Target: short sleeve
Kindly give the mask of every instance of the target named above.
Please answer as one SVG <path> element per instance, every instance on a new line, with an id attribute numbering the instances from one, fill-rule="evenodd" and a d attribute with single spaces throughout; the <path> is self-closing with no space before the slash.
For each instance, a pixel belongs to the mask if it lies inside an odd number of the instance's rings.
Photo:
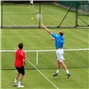
<path id="1" fill-rule="evenodd" d="M 54 33 L 51 34 L 55 39 L 57 35 Z"/>

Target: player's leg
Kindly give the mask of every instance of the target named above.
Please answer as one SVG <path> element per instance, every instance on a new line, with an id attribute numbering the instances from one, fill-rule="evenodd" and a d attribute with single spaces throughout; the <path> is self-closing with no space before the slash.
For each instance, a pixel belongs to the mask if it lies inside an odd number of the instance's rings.
<path id="1" fill-rule="evenodd" d="M 20 74 L 20 79 L 18 83 L 18 87 L 17 85 L 18 88 L 23 87 L 25 87 L 21 85 L 23 79 L 25 74 L 24 66 L 22 66 L 19 71 L 21 75 Z"/>
<path id="2" fill-rule="evenodd" d="M 59 76 L 59 75 L 60 63 L 58 59 L 57 62 L 57 67 L 58 65 L 56 72 L 53 76 Z"/>
<path id="3" fill-rule="evenodd" d="M 20 73 L 18 72 L 16 75 L 13 85 L 17 86 L 15 85 L 17 85 L 17 81 L 19 77 Z M 19 70 L 16 66 L 16 70 L 18 71 Z"/>
<path id="4" fill-rule="evenodd" d="M 71 74 L 68 70 L 67 67 L 64 62 L 65 58 L 63 57 L 64 51 L 63 49 L 59 49 L 55 51 L 57 52 L 56 53 L 58 62 L 58 68 L 56 72 L 53 76 L 55 76 L 59 75 L 60 64 L 61 66 L 62 64 L 62 66 L 66 71 L 68 78 L 72 75 Z"/>
<path id="5" fill-rule="evenodd" d="M 66 75 L 67 73 L 68 79 L 71 75 L 71 74 L 68 70 L 66 64 L 65 65 L 64 61 L 61 62 L 62 67 L 66 70 Z"/>
<path id="6" fill-rule="evenodd" d="M 34 0 L 30 0 L 30 4 L 32 8 L 34 6 L 33 1 Z"/>
<path id="7" fill-rule="evenodd" d="M 65 61 L 61 62 L 62 67 L 65 69 L 67 74 L 69 73 L 69 72 L 66 65 L 65 64 L 64 62 Z"/>
<path id="8" fill-rule="evenodd" d="M 17 81 L 19 77 L 20 73 L 18 72 L 16 75 L 16 77 L 14 81 L 14 84 L 12 85 L 17 85 Z"/>
<path id="9" fill-rule="evenodd" d="M 61 49 L 58 51 L 58 55 L 60 63 L 62 66 L 66 71 L 68 78 L 72 75 L 71 74 L 68 70 L 66 64 L 64 62 L 65 59 L 63 55 L 64 55 L 64 51 L 65 50 Z"/>
<path id="10" fill-rule="evenodd" d="M 60 60 L 57 60 L 58 66 L 56 72 L 57 73 L 59 73 L 60 65 L 61 65 L 59 61 Z"/>
<path id="11" fill-rule="evenodd" d="M 59 54 L 60 50 L 56 50 L 57 62 L 58 67 L 57 68 L 56 73 L 52 76 L 54 77 L 55 76 L 59 76 L 60 63 L 60 55 Z"/>
<path id="12" fill-rule="evenodd" d="M 22 81 L 24 77 L 24 75 L 22 73 L 20 76 L 20 79 L 18 83 L 18 87 L 25 87 L 21 85 Z"/>

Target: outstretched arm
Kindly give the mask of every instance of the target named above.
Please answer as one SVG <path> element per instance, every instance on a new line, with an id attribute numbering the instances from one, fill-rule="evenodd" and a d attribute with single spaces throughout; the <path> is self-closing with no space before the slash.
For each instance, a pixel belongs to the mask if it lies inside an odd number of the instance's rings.
<path id="1" fill-rule="evenodd" d="M 51 36 L 52 32 L 45 26 L 44 25 L 42 22 L 41 25 Z"/>
<path id="2" fill-rule="evenodd" d="M 56 40 L 54 39 L 56 38 L 51 38 L 52 41 Z"/>

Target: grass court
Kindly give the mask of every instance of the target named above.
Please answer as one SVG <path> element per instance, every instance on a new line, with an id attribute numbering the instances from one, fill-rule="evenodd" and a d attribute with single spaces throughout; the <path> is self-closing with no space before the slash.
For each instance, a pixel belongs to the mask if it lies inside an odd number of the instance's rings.
<path id="1" fill-rule="evenodd" d="M 62 30 L 64 31 L 64 35 L 65 41 L 64 47 L 65 53 L 64 51 L 65 62 L 69 70 L 72 74 L 70 78 L 68 79 L 66 75 L 66 73 L 62 67 L 61 66 L 60 72 L 60 76 L 55 77 L 51 76 L 55 73 L 57 67 L 56 56 L 55 51 L 50 51 L 48 52 L 47 50 L 55 50 L 54 43 L 54 42 L 50 40 L 51 38 L 51 36 L 42 28 L 30 28 L 28 29 L 24 28 L 22 29 L 18 28 L 4 29 L 5 28 L 1 29 L 1 50 L 4 52 L 1 52 L 1 89 L 17 89 L 17 87 L 14 87 L 13 84 L 14 79 L 17 72 L 14 67 L 15 52 L 14 51 L 18 48 L 17 46 L 19 42 L 23 42 L 24 46 L 24 50 L 28 51 L 27 52 L 27 63 L 25 66 L 26 69 L 24 78 L 22 84 L 22 85 L 26 86 L 22 89 L 89 89 L 89 56 L 88 58 L 89 52 L 89 39 L 88 41 L 89 35 L 89 29 L 85 28 L 49 28 L 51 31 L 56 33 L 60 30 Z M 39 24 L 35 17 L 35 14 L 38 10 L 39 6 L 37 5 L 33 6 L 35 7 L 30 9 L 29 4 L 4 4 L 3 7 L 3 18 L 2 18 L 4 27 L 5 26 L 17 26 L 21 25 L 22 26 L 27 26 L 29 25 L 34 26 L 34 25 L 38 26 Z M 54 26 L 60 23 L 60 18 L 63 18 L 64 13 L 68 11 L 67 10 L 53 4 L 51 5 L 43 4 L 42 7 L 43 18 L 43 22 L 46 26 L 49 25 L 54 25 Z M 71 25 L 71 26 L 75 24 L 74 20 L 75 12 L 70 12 L 64 23 L 62 25 L 64 26 Z M 38 53 L 38 66 L 36 63 L 37 51 Z M 78 23 L 82 25 L 83 24 L 81 21 Z M 84 17 L 84 19 L 85 19 L 89 18 L 89 17 Z M 31 19 L 32 16 L 35 19 Z M 46 50 L 47 51 L 45 53 L 44 50 Z M 41 52 L 38 51 L 42 50 L 41 51 Z"/>

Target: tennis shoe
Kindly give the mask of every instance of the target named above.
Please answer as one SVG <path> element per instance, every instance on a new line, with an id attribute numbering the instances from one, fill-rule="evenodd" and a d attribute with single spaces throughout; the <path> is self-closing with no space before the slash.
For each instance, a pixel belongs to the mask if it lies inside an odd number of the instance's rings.
<path id="1" fill-rule="evenodd" d="M 71 75 L 71 73 L 68 73 L 67 75 L 68 79 Z"/>
<path id="2" fill-rule="evenodd" d="M 16 86 L 19 88 L 23 88 L 25 86 L 20 85 Z"/>
<path id="3" fill-rule="evenodd" d="M 53 76 L 53 77 L 58 76 L 59 76 L 59 73 L 55 73 Z"/>
<path id="4" fill-rule="evenodd" d="M 17 86 L 16 82 L 14 82 L 13 85 L 16 86 Z"/>

